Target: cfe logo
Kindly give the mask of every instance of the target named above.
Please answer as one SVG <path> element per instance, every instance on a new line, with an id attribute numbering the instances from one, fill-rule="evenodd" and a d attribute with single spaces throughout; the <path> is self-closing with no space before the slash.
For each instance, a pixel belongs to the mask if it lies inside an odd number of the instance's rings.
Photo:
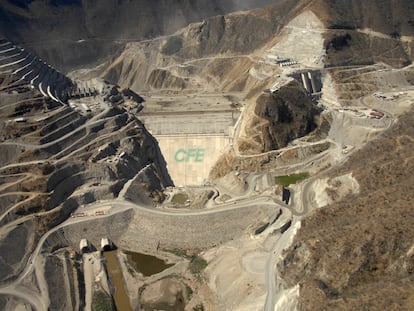
<path id="1" fill-rule="evenodd" d="M 182 162 L 192 162 L 190 161 L 197 162 L 202 162 L 204 157 L 205 152 L 205 148 L 192 148 L 185 150 L 186 149 L 181 149 L 177 150 L 174 156 L 175 161 L 179 163 Z"/>

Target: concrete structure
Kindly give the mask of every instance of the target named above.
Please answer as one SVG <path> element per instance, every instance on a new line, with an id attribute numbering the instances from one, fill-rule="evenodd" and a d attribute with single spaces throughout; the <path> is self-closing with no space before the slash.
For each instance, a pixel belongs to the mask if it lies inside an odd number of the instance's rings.
<path id="1" fill-rule="evenodd" d="M 22 117 L 18 117 L 20 118 L 16 118 L 15 117 L 14 122 L 18 123 L 22 123 L 26 122 L 26 119 Z"/>
<path id="2" fill-rule="evenodd" d="M 285 67 L 295 65 L 299 63 L 296 61 L 286 61 L 288 62 L 283 62 L 279 63 L 280 68 L 281 67 Z"/>
<path id="3" fill-rule="evenodd" d="M 306 70 L 307 71 L 300 71 L 292 73 L 291 76 L 292 77 L 303 84 L 303 86 L 306 90 L 308 93 L 313 94 L 321 92 L 322 87 L 321 76 L 321 72 L 318 70 L 314 70 L 310 71 Z"/>
<path id="4" fill-rule="evenodd" d="M 234 126 L 239 118 L 240 112 L 236 110 L 221 110 L 223 111 L 185 112 L 156 113 L 149 115 L 145 114 L 139 115 L 139 119 L 143 122 L 152 135 L 154 135 L 158 142 L 163 155 L 167 163 L 168 171 L 173 181 L 176 186 L 193 185 L 200 185 L 207 179 L 211 168 L 220 156 L 232 142 L 232 131 Z"/>
<path id="5" fill-rule="evenodd" d="M 91 112 L 91 110 L 86 104 L 82 103 L 81 106 L 82 110 L 85 112 Z"/>
<path id="6" fill-rule="evenodd" d="M 320 91 L 320 89 L 318 89 L 317 84 L 315 77 L 312 73 L 313 72 L 308 72 L 308 76 L 310 81 L 311 81 L 312 91 L 312 93 L 316 93 Z"/>
<path id="7" fill-rule="evenodd" d="M 185 134 L 181 135 L 155 135 L 167 164 L 168 171 L 173 181 L 176 186 L 193 185 L 200 185 L 207 179 L 211 168 L 225 150 L 227 146 L 231 143 L 231 138 L 227 135 L 194 135 Z"/>
<path id="8" fill-rule="evenodd" d="M 82 253 L 86 252 L 90 250 L 90 246 L 88 240 L 86 239 L 81 239 L 79 246 L 80 252 Z"/>
<path id="9" fill-rule="evenodd" d="M 291 195 L 290 190 L 286 189 L 288 188 L 283 187 L 282 194 L 282 201 L 286 203 L 287 204 L 289 204 L 290 198 Z"/>
<path id="10" fill-rule="evenodd" d="M 305 73 L 301 73 L 301 77 L 303 85 L 307 92 L 312 93 L 312 89 L 310 81 L 308 78 L 308 77 Z"/>
<path id="11" fill-rule="evenodd" d="M 112 250 L 113 246 L 112 247 L 112 242 L 107 238 L 102 238 L 101 241 L 101 250 L 103 251 L 107 251 Z"/>

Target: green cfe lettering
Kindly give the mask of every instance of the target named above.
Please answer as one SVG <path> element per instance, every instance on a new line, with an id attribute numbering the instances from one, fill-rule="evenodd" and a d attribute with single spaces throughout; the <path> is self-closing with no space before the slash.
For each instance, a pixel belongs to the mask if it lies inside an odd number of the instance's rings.
<path id="1" fill-rule="evenodd" d="M 194 149 L 190 148 L 189 150 L 188 148 L 187 155 L 187 161 L 185 162 L 190 162 L 188 161 L 192 158 L 195 158 L 197 154 L 197 149 Z"/>
<path id="2" fill-rule="evenodd" d="M 186 150 L 185 149 L 181 149 L 177 150 L 174 156 L 175 161 L 179 163 L 182 162 L 188 162 L 192 161 L 197 162 L 203 162 L 204 157 L 205 153 L 205 149 L 203 148 L 190 148 Z"/>
<path id="3" fill-rule="evenodd" d="M 185 160 L 186 155 L 186 151 L 184 149 L 180 149 L 175 153 L 174 157 L 177 163 L 178 162 L 184 162 Z"/>
<path id="4" fill-rule="evenodd" d="M 203 161 L 204 153 L 205 153 L 205 149 L 198 149 L 197 152 L 197 154 L 194 161 L 197 162 L 201 162 Z"/>

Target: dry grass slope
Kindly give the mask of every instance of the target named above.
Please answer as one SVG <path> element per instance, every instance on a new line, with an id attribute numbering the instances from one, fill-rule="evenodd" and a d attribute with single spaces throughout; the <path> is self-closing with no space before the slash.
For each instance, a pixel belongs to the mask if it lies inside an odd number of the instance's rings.
<path id="1" fill-rule="evenodd" d="M 286 252 L 284 261 L 279 266 L 283 277 L 289 285 L 299 283 L 301 287 L 300 310 L 382 310 L 385 306 L 390 310 L 412 310 L 414 306 L 414 249 L 414 212 L 412 208 L 414 200 L 411 194 L 414 193 L 414 149 L 412 148 L 414 140 L 414 130 L 412 126 L 414 119 L 413 109 L 398 121 L 393 127 L 363 149 L 353 155 L 343 167 L 330 173 L 334 177 L 351 171 L 361 186 L 360 195 L 349 197 L 341 202 L 317 211 L 305 219 L 292 247 Z"/>

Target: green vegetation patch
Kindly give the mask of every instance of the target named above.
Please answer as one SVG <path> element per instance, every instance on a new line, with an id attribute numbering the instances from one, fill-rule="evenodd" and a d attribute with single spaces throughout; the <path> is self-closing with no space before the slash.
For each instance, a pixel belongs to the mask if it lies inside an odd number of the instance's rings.
<path id="1" fill-rule="evenodd" d="M 197 275 L 201 273 L 207 266 L 207 262 L 202 258 L 198 256 L 194 256 L 191 261 L 190 264 L 190 271 L 195 275 Z"/>
<path id="2" fill-rule="evenodd" d="M 200 277 L 200 273 L 206 268 L 208 264 L 207 261 L 198 255 L 194 254 L 193 255 L 187 254 L 186 250 L 178 249 L 165 249 L 163 250 L 172 253 L 176 255 L 190 260 L 190 262 L 189 269 L 192 274 L 199 278 Z"/>
<path id="3" fill-rule="evenodd" d="M 275 183 L 285 187 L 289 186 L 291 184 L 295 184 L 309 177 L 309 173 L 307 172 L 302 172 L 302 173 L 286 175 L 284 176 L 279 176 L 275 177 Z"/>
<path id="4" fill-rule="evenodd" d="M 186 292 L 187 300 L 190 300 L 193 294 L 193 292 L 192 288 L 187 285 L 186 286 Z"/>
<path id="5" fill-rule="evenodd" d="M 178 193 L 174 195 L 171 200 L 172 203 L 183 204 L 185 204 L 188 199 L 188 195 L 184 193 Z"/>
<path id="6" fill-rule="evenodd" d="M 92 310 L 95 311 L 111 311 L 115 310 L 115 307 L 113 303 L 112 297 L 108 295 L 102 291 L 97 291 L 93 294 L 92 303 Z"/>

